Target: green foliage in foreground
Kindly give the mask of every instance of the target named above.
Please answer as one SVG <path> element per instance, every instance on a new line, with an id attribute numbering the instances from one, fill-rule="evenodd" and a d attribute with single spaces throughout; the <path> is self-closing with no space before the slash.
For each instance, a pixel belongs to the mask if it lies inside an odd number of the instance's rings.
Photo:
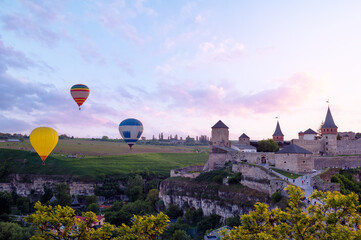
<path id="1" fill-rule="evenodd" d="M 228 232 L 224 231 L 223 234 L 225 240 L 245 239 L 285 239 L 354 239 L 361 239 L 361 214 L 357 211 L 360 207 L 355 204 L 358 202 L 358 195 L 352 192 L 348 195 L 344 195 L 338 192 L 325 192 L 315 191 L 310 198 L 317 201 L 317 203 L 306 208 L 302 208 L 301 198 L 303 197 L 303 193 L 301 189 L 290 185 L 286 189 L 290 196 L 289 205 L 285 211 L 278 208 L 270 210 L 268 205 L 263 203 L 255 203 L 255 210 L 241 216 L 241 225 Z"/>
<path id="2" fill-rule="evenodd" d="M 104 177 L 106 175 L 125 175 L 133 171 L 141 170 L 148 168 L 150 172 L 154 172 L 167 178 L 171 169 L 184 167 L 192 165 L 203 164 L 208 160 L 208 153 L 149 153 L 113 156 L 91 156 L 83 158 L 69 158 L 59 155 L 50 155 L 45 162 L 45 166 L 41 166 L 41 160 L 37 154 L 26 151 L 7 149 L 1 149 L 0 154 L 0 168 L 3 167 L 4 171 L 0 172 L 0 178 L 4 178 L 6 174 L 14 173 L 25 174 L 33 174 L 56 175 L 62 174 L 90 178 Z"/>
<path id="3" fill-rule="evenodd" d="M 25 218 L 26 221 L 35 225 L 37 231 L 36 235 L 32 236 L 30 240 L 66 239 L 89 240 L 97 239 L 132 240 L 143 240 L 154 239 L 163 233 L 170 219 L 164 214 L 160 213 L 155 216 L 154 215 L 144 216 L 138 216 L 134 215 L 132 221 L 132 225 L 130 226 L 124 224 L 119 227 L 106 223 L 102 227 L 97 229 L 91 228 L 93 223 L 97 222 L 96 215 L 92 212 L 82 213 L 86 220 L 80 222 L 74 217 L 75 211 L 69 207 L 62 207 L 59 205 L 54 207 L 50 206 L 45 206 L 38 202 L 35 204 L 36 213 L 30 215 Z"/>

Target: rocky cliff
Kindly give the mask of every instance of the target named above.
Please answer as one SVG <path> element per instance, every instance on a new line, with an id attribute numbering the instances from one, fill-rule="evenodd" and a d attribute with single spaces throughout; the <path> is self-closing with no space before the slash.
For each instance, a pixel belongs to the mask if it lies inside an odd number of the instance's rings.
<path id="1" fill-rule="evenodd" d="M 43 194 L 43 190 L 44 186 L 49 188 L 53 188 L 56 184 L 61 183 L 65 183 L 69 185 L 71 195 L 94 195 L 95 186 L 101 184 L 96 182 L 83 182 L 69 176 L 39 175 L 25 175 L 15 174 L 9 176 L 7 182 L 0 183 L 0 191 L 15 191 L 18 195 L 23 196 L 27 196 L 31 194 L 38 195 Z"/>
<path id="2" fill-rule="evenodd" d="M 171 178 L 162 182 L 160 186 L 159 197 L 163 200 L 166 207 L 167 207 L 171 204 L 175 204 L 181 207 L 186 206 L 193 207 L 197 209 L 202 209 L 204 215 L 207 216 L 211 214 L 216 214 L 222 217 L 223 221 L 226 218 L 242 214 L 248 212 L 256 202 L 268 202 L 268 194 L 263 193 L 239 184 L 229 186 L 213 183 L 200 183 L 190 179 L 184 178 Z"/>

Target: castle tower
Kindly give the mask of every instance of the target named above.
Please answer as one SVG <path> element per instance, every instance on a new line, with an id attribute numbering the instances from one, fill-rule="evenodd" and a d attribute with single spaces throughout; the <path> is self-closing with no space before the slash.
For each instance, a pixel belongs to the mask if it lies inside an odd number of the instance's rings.
<path id="1" fill-rule="evenodd" d="M 250 144 L 250 139 L 244 132 L 239 138 L 239 139 L 238 143 L 243 144 L 251 145 Z"/>
<path id="2" fill-rule="evenodd" d="M 211 138 L 211 143 L 212 145 L 216 145 L 230 147 L 231 145 L 229 139 L 229 131 L 227 126 L 220 120 L 212 127 Z"/>
<path id="3" fill-rule="evenodd" d="M 274 141 L 283 143 L 284 141 L 284 136 L 281 130 L 279 123 L 279 121 L 277 121 L 277 123 L 275 131 L 273 135 L 272 134 L 273 138 Z"/>
<path id="4" fill-rule="evenodd" d="M 323 141 L 323 147 L 325 152 L 329 154 L 336 154 L 337 152 L 337 136 L 338 132 L 337 131 L 338 127 L 335 125 L 329 106 L 328 109 L 325 121 L 322 127 L 321 128 L 322 136 L 321 140 Z"/>

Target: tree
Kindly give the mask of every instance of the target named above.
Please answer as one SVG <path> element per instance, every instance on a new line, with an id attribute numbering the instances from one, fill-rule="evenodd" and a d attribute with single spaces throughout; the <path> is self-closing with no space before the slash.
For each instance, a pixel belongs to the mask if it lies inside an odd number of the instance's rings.
<path id="1" fill-rule="evenodd" d="M 16 202 L 16 207 L 17 205 L 18 210 L 20 210 L 20 212 L 24 214 L 25 213 L 29 213 L 30 211 L 30 199 L 26 197 L 19 197 Z"/>
<path id="2" fill-rule="evenodd" d="M 26 240 L 30 238 L 31 236 L 31 232 L 30 234 L 29 228 L 24 228 L 19 225 L 20 224 L 9 222 L 0 222 L 0 240 Z"/>
<path id="3" fill-rule="evenodd" d="M 105 141 L 109 139 L 109 137 L 107 136 L 102 136 L 102 140 Z"/>
<path id="4" fill-rule="evenodd" d="M 93 223 L 97 222 L 96 215 L 92 212 L 87 212 L 82 214 L 87 220 L 79 222 L 74 216 L 76 211 L 67 206 L 63 207 L 59 205 L 54 207 L 42 205 L 39 201 L 35 205 L 36 212 L 24 218 L 26 222 L 33 223 L 37 230 L 36 235 L 31 238 L 31 240 L 66 239 L 89 240 L 102 239 L 135 240 L 137 239 L 142 240 L 154 239 L 163 233 L 169 222 L 169 218 L 164 214 L 160 213 L 155 216 L 154 215 L 144 216 L 138 216 L 134 215 L 132 221 L 132 225 L 130 226 L 124 224 L 118 228 L 110 224 L 106 223 L 100 228 L 95 229 L 91 227 Z M 78 228 L 74 228 L 77 224 Z"/>
<path id="5" fill-rule="evenodd" d="M 92 196 L 86 196 L 85 198 L 85 202 L 88 207 L 89 205 L 94 203 L 97 204 L 98 202 L 98 197 L 94 195 L 90 195 Z"/>
<path id="6" fill-rule="evenodd" d="M 266 139 L 268 140 L 264 140 L 258 141 L 257 151 L 260 152 L 274 152 L 278 151 L 279 147 L 278 148 L 278 143 L 276 142 L 272 139 Z"/>
<path id="7" fill-rule="evenodd" d="M 155 203 L 159 200 L 159 191 L 156 189 L 151 189 L 148 193 L 145 201 L 151 203 L 154 207 Z"/>
<path id="8" fill-rule="evenodd" d="M 359 212 L 358 199 L 358 195 L 353 193 L 348 195 L 344 195 L 338 192 L 328 192 L 324 193 L 316 190 L 311 196 L 313 204 L 304 209 L 302 206 L 303 191 L 297 187 L 290 185 L 285 189 L 289 194 L 289 204 L 285 211 L 278 208 L 270 210 L 268 205 L 260 202 L 255 204 L 255 210 L 241 216 L 241 225 L 228 232 L 222 231 L 223 239 L 320 239 L 360 239 L 361 235 L 361 216 Z"/>
<path id="9" fill-rule="evenodd" d="M 138 215 L 144 215 L 154 213 L 154 211 L 152 205 L 148 202 L 137 200 L 137 201 L 124 205 L 119 209 L 120 204 L 116 204 L 119 206 L 115 208 L 113 208 L 114 206 L 107 210 L 106 211 L 105 215 L 107 221 L 118 226 L 122 225 L 123 223 L 128 224 L 130 225 L 133 214 Z"/>
<path id="10" fill-rule="evenodd" d="M 176 222 L 169 224 L 169 225 L 165 231 L 162 236 L 163 239 L 170 239 L 174 234 L 177 230 L 181 230 L 185 231 L 185 230 L 189 229 L 190 226 L 187 224 L 185 222 L 182 217 L 179 217 Z"/>
<path id="11" fill-rule="evenodd" d="M 188 221 L 192 224 L 195 224 L 201 220 L 203 216 L 203 213 L 201 208 L 197 209 L 196 210 L 193 206 L 192 208 L 188 208 L 186 211 L 185 216 Z"/>
<path id="12" fill-rule="evenodd" d="M 236 216 L 227 218 L 226 217 L 225 224 L 230 227 L 239 226 L 241 223 L 240 218 L 239 216 Z"/>
<path id="13" fill-rule="evenodd" d="M 178 219 L 176 218 L 181 217 L 183 216 L 183 212 L 181 208 L 178 205 L 174 204 L 170 204 L 165 212 L 167 216 L 168 216 L 172 219 Z"/>
<path id="14" fill-rule="evenodd" d="M 198 231 L 202 233 L 203 235 L 207 230 L 211 229 L 214 229 L 220 226 L 220 221 L 221 217 L 215 214 L 211 214 L 210 216 L 205 217 L 200 221 L 197 223 L 197 227 Z"/>
<path id="15" fill-rule="evenodd" d="M 184 230 L 176 230 L 170 239 L 171 240 L 191 240 L 192 238 L 188 235 L 187 234 Z"/>
<path id="16" fill-rule="evenodd" d="M 43 187 L 44 193 L 41 197 L 40 200 L 42 204 L 43 202 L 43 204 L 47 202 L 52 198 L 53 194 L 53 193 L 52 189 L 47 187 L 44 185 Z"/>
<path id="17" fill-rule="evenodd" d="M 60 183 L 56 185 L 55 188 L 56 195 L 55 196 L 57 200 L 59 205 L 64 206 L 70 205 L 72 199 L 70 194 L 70 190 L 69 186 L 65 183 Z"/>
<path id="18" fill-rule="evenodd" d="M 316 138 L 321 139 L 322 135 L 322 127 L 324 124 L 324 122 L 323 119 L 318 129 L 317 130 L 317 134 Z"/>
<path id="19" fill-rule="evenodd" d="M 99 214 L 100 208 L 98 204 L 96 203 L 92 203 L 87 206 L 87 211 L 90 211 L 96 213 L 94 214 Z"/>
<path id="20" fill-rule="evenodd" d="M 2 192 L 0 192 L 0 215 L 5 213 L 6 214 L 10 213 L 11 211 L 11 206 L 13 202 L 11 193 L 6 191 Z"/>
<path id="21" fill-rule="evenodd" d="M 138 173 L 134 178 L 130 177 L 128 181 L 128 185 L 127 188 L 126 193 L 130 200 L 131 201 L 135 201 L 139 199 L 143 199 L 143 189 L 144 181 L 142 177 Z"/>

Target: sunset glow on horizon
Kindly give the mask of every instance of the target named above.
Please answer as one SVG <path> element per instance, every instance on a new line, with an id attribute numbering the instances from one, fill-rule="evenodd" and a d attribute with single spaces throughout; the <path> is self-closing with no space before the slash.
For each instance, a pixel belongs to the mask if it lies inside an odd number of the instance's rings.
<path id="1" fill-rule="evenodd" d="M 45 126 L 53 128 L 60 134 L 78 137 L 100 137 L 121 138 L 118 129 L 119 123 L 126 118 L 140 119 L 144 127 L 143 137 L 152 138 L 162 132 L 166 136 L 176 134 L 180 137 L 210 135 L 211 127 L 220 119 L 229 127 L 230 137 L 234 141 L 244 132 L 253 140 L 271 138 L 276 126 L 277 116 L 286 141 L 297 137 L 298 132 L 311 128 L 316 131 L 324 119 L 329 105 L 339 132 L 350 131 L 361 132 L 361 96 L 359 92 L 361 85 L 361 30 L 361 3 L 356 1 L 178 1 L 154 0 L 62 1 L 0 0 L 0 132 L 29 134 L 34 128 Z M 70 88 L 76 84 L 84 84 L 90 88 L 90 94 L 80 110 L 70 94 Z"/>

